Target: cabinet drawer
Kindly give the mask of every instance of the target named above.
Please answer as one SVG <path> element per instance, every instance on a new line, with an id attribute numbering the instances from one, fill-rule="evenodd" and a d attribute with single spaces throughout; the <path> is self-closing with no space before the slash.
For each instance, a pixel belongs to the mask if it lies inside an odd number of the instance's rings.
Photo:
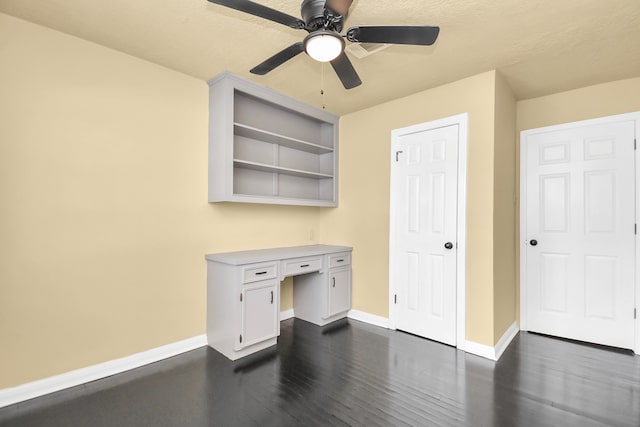
<path id="1" fill-rule="evenodd" d="M 307 258 L 299 258 L 287 260 L 283 261 L 283 266 L 284 276 L 296 275 L 301 274 L 317 271 L 322 268 L 322 257 L 309 257 Z"/>
<path id="2" fill-rule="evenodd" d="M 329 268 L 342 267 L 340 266 L 350 265 L 351 263 L 351 254 L 349 253 L 341 253 L 337 254 L 334 254 L 329 256 Z"/>
<path id="3" fill-rule="evenodd" d="M 277 276 L 277 264 L 273 263 L 269 264 L 252 265 L 243 267 L 243 283 L 248 283 L 274 278 Z"/>

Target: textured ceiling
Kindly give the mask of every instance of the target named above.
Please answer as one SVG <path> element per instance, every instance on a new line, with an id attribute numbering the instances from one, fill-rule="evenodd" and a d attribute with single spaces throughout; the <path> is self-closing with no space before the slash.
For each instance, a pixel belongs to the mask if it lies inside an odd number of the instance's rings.
<path id="1" fill-rule="evenodd" d="M 205 80 L 225 69 L 314 105 L 322 106 L 321 87 L 325 90 L 324 101 L 328 110 L 338 114 L 343 114 L 496 68 L 506 77 L 519 100 L 612 80 L 640 76 L 640 0 L 431 0 L 354 0 L 346 27 L 354 25 L 437 25 L 441 27 L 439 39 L 434 46 L 392 46 L 364 59 L 351 58 L 363 82 L 362 86 L 348 91 L 343 89 L 331 67 L 316 62 L 302 54 L 265 76 L 250 75 L 248 70 L 276 52 L 303 38 L 306 33 L 200 0 L 0 0 L 0 12 L 40 24 L 147 60 Z M 300 0 L 256 0 L 260 3 L 299 17 Z"/>

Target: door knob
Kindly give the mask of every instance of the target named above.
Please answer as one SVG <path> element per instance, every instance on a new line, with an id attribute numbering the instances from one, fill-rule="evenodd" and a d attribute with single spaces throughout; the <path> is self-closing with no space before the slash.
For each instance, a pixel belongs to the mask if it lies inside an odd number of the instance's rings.
<path id="1" fill-rule="evenodd" d="M 537 246 L 538 243 L 537 240 L 533 239 L 531 240 L 530 241 L 530 245 L 533 246 Z"/>
<path id="2" fill-rule="evenodd" d="M 453 248 L 453 243 L 451 242 L 446 242 L 444 245 L 445 248 L 449 250 Z"/>

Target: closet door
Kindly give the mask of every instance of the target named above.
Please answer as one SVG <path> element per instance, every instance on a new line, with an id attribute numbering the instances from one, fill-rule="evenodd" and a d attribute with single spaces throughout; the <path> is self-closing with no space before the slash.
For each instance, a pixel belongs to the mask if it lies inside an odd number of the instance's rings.
<path id="1" fill-rule="evenodd" d="M 457 236 L 458 148 L 459 140 L 459 124 L 412 132 L 397 137 L 393 143 L 396 161 L 392 163 L 392 207 L 394 221 L 391 225 L 393 238 L 391 247 L 393 270 L 397 273 L 392 278 L 396 292 L 393 296 L 395 325 L 397 329 L 456 346 Z"/>
<path id="2" fill-rule="evenodd" d="M 525 257 L 526 329 L 551 335 L 625 348 L 634 348 L 635 252 L 635 154 L 634 150 L 635 124 L 634 120 L 606 119 L 523 132 L 521 137 L 525 159 L 523 207 L 526 222 L 522 234 L 525 244 L 521 251 Z"/>

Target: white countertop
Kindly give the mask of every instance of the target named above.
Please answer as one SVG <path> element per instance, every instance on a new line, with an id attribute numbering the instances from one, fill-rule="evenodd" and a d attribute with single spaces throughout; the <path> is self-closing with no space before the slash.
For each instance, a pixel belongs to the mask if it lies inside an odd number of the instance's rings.
<path id="1" fill-rule="evenodd" d="M 313 256 L 352 251 L 352 247 L 345 246 L 323 245 L 312 245 L 288 247 L 232 252 L 208 254 L 206 256 L 207 261 L 217 262 L 232 265 L 240 265 L 286 259 Z"/>

